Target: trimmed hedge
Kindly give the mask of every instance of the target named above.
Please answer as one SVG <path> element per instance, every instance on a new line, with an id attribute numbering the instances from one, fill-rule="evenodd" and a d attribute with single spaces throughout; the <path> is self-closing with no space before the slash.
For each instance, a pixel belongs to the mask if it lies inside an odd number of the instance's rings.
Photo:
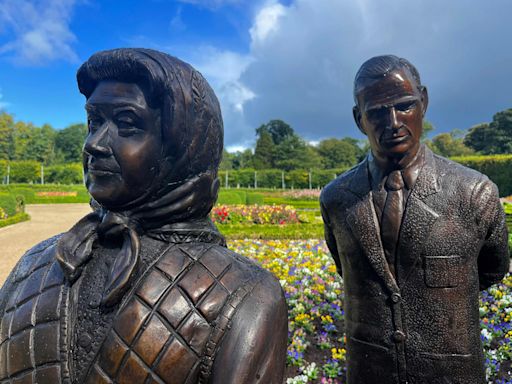
<path id="1" fill-rule="evenodd" d="M 43 185 L 37 184 L 12 184 L 10 185 L 0 185 L 0 193 L 8 193 L 15 196 L 22 195 L 26 204 L 75 203 L 89 203 L 90 197 L 84 185 L 57 185 L 47 184 Z"/>
<path id="2" fill-rule="evenodd" d="M 21 222 L 30 220 L 30 216 L 26 213 L 25 212 L 21 212 L 21 213 L 16 214 L 5 219 L 0 220 L 0 228 L 15 224 Z"/>
<path id="3" fill-rule="evenodd" d="M 14 195 L 13 194 L 5 193 L 0 193 L 0 206 L 9 217 L 14 215 L 18 212 L 17 208 L 18 206 L 17 201 Z"/>
<path id="4" fill-rule="evenodd" d="M 466 166 L 474 169 L 488 176 L 498 187 L 501 196 L 507 196 L 512 195 L 512 154 L 507 155 L 474 156 L 463 156 L 450 158 L 454 161 Z"/>

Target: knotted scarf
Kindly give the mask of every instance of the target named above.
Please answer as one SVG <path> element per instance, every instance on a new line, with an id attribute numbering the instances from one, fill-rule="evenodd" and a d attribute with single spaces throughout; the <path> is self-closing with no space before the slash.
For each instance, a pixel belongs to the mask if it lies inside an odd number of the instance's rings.
<path id="1" fill-rule="evenodd" d="M 155 198 L 134 208 L 122 211 L 115 211 L 109 210 L 92 200 L 91 205 L 94 211 L 84 217 L 67 232 L 60 237 L 56 249 L 56 257 L 71 285 L 79 278 L 85 265 L 91 260 L 95 243 L 101 238 L 114 241 L 121 240 L 121 247 L 109 271 L 106 285 L 103 294 L 102 304 L 108 307 L 118 303 L 130 286 L 131 279 L 139 264 L 140 242 L 140 235 L 153 232 L 160 233 L 163 226 L 172 229 L 172 223 L 178 223 L 197 218 L 204 218 L 211 208 L 216 198 L 219 185 L 218 180 L 213 181 L 211 173 L 205 172 L 165 191 Z M 212 224 L 211 230 L 217 231 Z"/>

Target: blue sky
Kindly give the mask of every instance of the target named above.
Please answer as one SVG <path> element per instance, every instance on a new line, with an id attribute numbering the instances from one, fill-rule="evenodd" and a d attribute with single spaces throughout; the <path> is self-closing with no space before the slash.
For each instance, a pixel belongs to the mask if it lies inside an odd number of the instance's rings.
<path id="1" fill-rule="evenodd" d="M 379 54 L 392 53 L 409 59 L 419 70 L 430 94 L 430 104 L 427 117 L 436 127 L 434 134 L 468 127 L 490 120 L 497 111 L 512 107 L 512 24 L 509 20 L 512 10 L 512 1 L 446 0 L 182 0 L 113 1 L 109 0 L 0 0 L 0 107 L 24 121 L 30 121 L 38 125 L 49 123 L 58 129 L 85 120 L 84 100 L 76 88 L 75 71 L 95 51 L 118 47 L 147 47 L 165 51 L 190 63 L 203 73 L 218 95 L 223 111 L 227 148 L 251 146 L 255 139 L 255 128 L 271 119 L 283 118 L 302 136 L 312 141 L 330 137 L 361 136 L 351 118 L 353 78 L 362 61 Z"/>

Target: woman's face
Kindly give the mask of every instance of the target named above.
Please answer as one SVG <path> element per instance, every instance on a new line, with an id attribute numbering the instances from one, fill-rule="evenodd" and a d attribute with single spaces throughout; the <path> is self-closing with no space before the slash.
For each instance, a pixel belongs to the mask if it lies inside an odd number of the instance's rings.
<path id="1" fill-rule="evenodd" d="M 126 205 L 140 197 L 150 189 L 159 171 L 159 162 L 163 155 L 161 129 L 161 110 L 151 108 L 144 92 L 137 84 L 114 81 L 101 81 L 87 101 L 85 107 L 87 112 L 89 132 L 84 145 L 84 172 L 86 185 L 93 198 L 101 204 L 109 208 Z"/>

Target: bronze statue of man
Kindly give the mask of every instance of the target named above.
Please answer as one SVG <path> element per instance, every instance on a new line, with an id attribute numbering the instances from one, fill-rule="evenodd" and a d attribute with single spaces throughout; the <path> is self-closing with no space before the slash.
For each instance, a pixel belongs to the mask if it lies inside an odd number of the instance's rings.
<path id="1" fill-rule="evenodd" d="M 79 68 L 77 78 L 80 91 L 85 97 L 89 131 L 84 147 L 84 174 L 94 210 L 67 232 L 42 242 L 26 253 L 14 269 L 0 292 L 0 383 L 75 384 L 112 383 L 149 384 L 244 383 L 281 384 L 283 376 L 287 341 L 287 307 L 280 285 L 270 273 L 226 248 L 224 239 L 208 217 L 218 193 L 217 172 L 223 149 L 223 132 L 220 108 L 214 93 L 202 76 L 189 65 L 164 53 L 146 49 L 118 49 L 96 53 Z"/>
<path id="2" fill-rule="evenodd" d="M 344 283 L 345 295 L 344 307 L 347 342 L 347 383 L 352 384 L 485 384 L 484 362 L 479 325 L 479 291 L 501 280 L 508 270 L 509 261 L 504 213 L 499 200 L 497 188 L 486 176 L 434 154 L 420 142 L 423 119 L 428 103 L 427 92 L 415 67 L 405 59 L 387 55 L 372 58 L 363 64 L 356 75 L 354 87 L 355 106 L 353 112 L 358 127 L 368 138 L 372 150 L 365 160 L 333 181 L 323 189 L 320 199 L 327 243 Z"/>

